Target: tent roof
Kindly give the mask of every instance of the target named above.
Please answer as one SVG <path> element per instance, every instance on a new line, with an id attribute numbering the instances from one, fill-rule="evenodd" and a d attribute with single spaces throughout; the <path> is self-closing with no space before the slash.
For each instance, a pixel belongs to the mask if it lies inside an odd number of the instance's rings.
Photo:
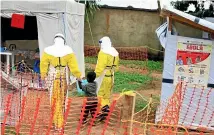
<path id="1" fill-rule="evenodd" d="M 214 33 L 214 23 L 211 22 L 203 19 L 199 18 L 196 17 L 186 13 L 178 10 L 171 7 L 164 6 L 166 7 L 163 7 L 161 12 L 161 16 L 165 17 L 169 17 L 169 18 L 179 22 L 182 23 L 186 24 L 191 26 L 202 30 L 207 32 Z"/>
<path id="2" fill-rule="evenodd" d="M 30 0 L 26 1 L 20 0 L 12 1 L 2 0 L 1 3 L 1 12 L 14 12 L 14 11 L 18 12 L 22 12 L 39 13 L 64 13 L 80 15 L 84 15 L 85 11 L 85 5 L 80 3 L 78 3 L 73 0 L 68 0 L 46 1 L 42 1 Z"/>

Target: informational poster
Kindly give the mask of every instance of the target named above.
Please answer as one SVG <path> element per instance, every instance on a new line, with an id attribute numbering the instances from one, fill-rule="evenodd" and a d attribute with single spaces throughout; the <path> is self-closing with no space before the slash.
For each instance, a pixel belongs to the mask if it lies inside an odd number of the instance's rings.
<path id="1" fill-rule="evenodd" d="M 191 41 L 186 42 L 182 41 L 178 41 L 177 46 L 177 50 L 176 63 L 174 75 L 174 84 L 175 86 L 178 82 L 182 81 L 186 82 L 188 87 L 195 87 L 193 86 L 197 85 L 197 87 L 207 87 L 208 79 L 209 78 L 210 64 L 211 59 L 212 45 L 206 44 L 202 43 L 204 42 L 199 43 L 189 42 Z"/>

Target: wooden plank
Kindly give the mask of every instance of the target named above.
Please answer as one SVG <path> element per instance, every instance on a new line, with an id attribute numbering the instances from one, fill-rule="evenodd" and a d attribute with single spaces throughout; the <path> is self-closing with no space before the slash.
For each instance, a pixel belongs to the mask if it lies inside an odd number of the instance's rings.
<path id="1" fill-rule="evenodd" d="M 168 23 L 169 28 L 168 26 L 168 31 L 172 31 L 172 18 L 171 17 L 167 17 L 168 19 L 169 25 Z"/>
<path id="2" fill-rule="evenodd" d="M 164 17 L 168 17 L 176 21 L 186 25 L 189 25 L 195 28 L 200 29 L 207 32 L 212 33 L 214 33 L 214 30 L 211 29 L 196 23 L 190 20 L 176 14 L 169 11 L 163 10 L 162 10 L 160 14 L 160 16 Z"/>
<path id="3" fill-rule="evenodd" d="M 124 96 L 123 105 L 122 120 L 127 121 L 127 130 L 126 128 L 128 135 L 132 135 L 132 131 L 133 127 L 132 128 L 133 124 L 133 119 L 135 106 L 135 102 L 136 94 L 133 93 L 132 95 L 126 95 Z"/>

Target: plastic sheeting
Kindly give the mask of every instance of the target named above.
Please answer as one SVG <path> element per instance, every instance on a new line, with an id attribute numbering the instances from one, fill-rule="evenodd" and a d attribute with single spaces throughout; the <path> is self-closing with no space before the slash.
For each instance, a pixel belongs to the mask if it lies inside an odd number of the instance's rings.
<path id="1" fill-rule="evenodd" d="M 38 35 L 38 39 L 40 52 L 40 56 L 43 54 L 44 48 L 53 45 L 54 37 L 55 34 L 60 33 L 64 34 L 64 35 L 66 39 L 66 44 L 72 47 L 73 50 L 77 57 L 79 67 L 83 75 L 85 74 L 84 55 L 84 21 L 85 5 L 78 3 L 73 0 L 51 1 L 36 1 L 32 0 L 26 1 L 19 1 L 21 0 L 10 2 L 12 1 L 3 1 L 5 0 L 1 1 L 1 16 L 4 17 L 11 17 L 12 12 L 13 13 L 21 13 L 27 15 L 35 15 L 37 19 Z"/>
<path id="2" fill-rule="evenodd" d="M 209 123 L 209 119 L 212 118 L 210 125 L 208 127 L 209 128 L 213 130 L 214 130 L 212 123 L 213 125 L 214 121 L 214 117 L 210 117 L 213 115 L 214 109 L 214 91 L 213 89 L 209 96 L 208 95 L 208 91 L 212 88 L 206 88 L 202 94 L 201 96 L 200 103 L 200 108 L 196 114 L 195 114 L 199 101 L 200 94 L 202 89 L 195 89 L 195 93 L 193 89 L 194 88 L 187 88 L 182 106 L 181 107 L 180 117 L 179 120 L 179 124 L 183 124 L 189 127 L 191 122 L 193 126 L 197 126 L 201 125 L 202 126 L 207 127 L 208 123 Z M 178 38 L 182 38 L 184 40 L 188 40 L 202 42 L 206 42 L 214 44 L 212 41 L 208 40 L 195 39 L 191 38 L 175 36 L 168 33 L 167 38 L 167 43 L 165 49 L 164 67 L 163 72 L 163 78 L 168 79 L 174 79 L 174 72 L 176 60 L 177 48 L 177 44 Z M 174 92 L 176 86 L 171 83 L 162 83 L 161 98 L 161 102 L 162 104 L 160 106 L 161 110 L 165 109 L 163 104 L 171 97 Z M 214 47 L 213 47 L 211 60 L 210 67 L 209 78 L 208 83 L 210 84 L 214 84 Z M 202 115 L 207 102 L 209 103 L 205 112 L 206 116 L 204 116 L 202 123 L 201 121 Z M 156 118 L 156 122 L 160 120 L 163 114 L 159 114 Z M 189 103 L 193 94 L 194 94 L 194 98 L 192 100 L 191 104 L 189 105 Z M 195 116 L 194 121 L 192 121 L 194 114 Z M 184 118 L 185 116 L 185 120 L 183 120 Z M 186 110 L 188 109 L 189 111 Z"/>
<path id="3" fill-rule="evenodd" d="M 158 28 L 157 28 L 155 32 L 156 32 L 157 36 L 158 37 L 161 44 L 163 48 L 165 48 L 167 41 L 167 36 L 166 38 L 167 32 L 167 27 L 168 25 L 166 21 L 164 24 L 163 24 Z"/>
<path id="4" fill-rule="evenodd" d="M 157 36 L 158 37 L 161 44 L 163 48 L 165 48 L 167 41 L 167 33 L 169 33 L 168 28 L 168 22 L 165 22 L 165 23 L 161 25 L 161 26 L 157 28 L 155 32 L 156 32 Z M 172 32 L 170 32 L 174 35 L 177 35 L 178 34 L 174 26 L 172 26 Z"/>

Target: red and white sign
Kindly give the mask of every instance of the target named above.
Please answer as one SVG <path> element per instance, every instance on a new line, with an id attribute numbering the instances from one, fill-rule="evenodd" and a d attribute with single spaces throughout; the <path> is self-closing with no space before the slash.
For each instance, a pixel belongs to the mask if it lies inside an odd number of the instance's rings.
<path id="1" fill-rule="evenodd" d="M 11 27 L 20 28 L 20 29 L 24 29 L 25 20 L 25 16 L 20 14 L 13 14 L 12 17 L 11 23 Z"/>
<path id="2" fill-rule="evenodd" d="M 176 85 L 179 81 L 183 81 L 188 83 L 188 86 L 193 86 L 198 85 L 204 87 L 208 86 L 207 85 L 209 75 L 210 65 L 211 55 L 212 49 L 212 45 L 210 44 L 193 44 L 188 42 L 178 41 L 177 46 L 177 51 L 176 64 L 174 74 L 174 84 Z"/>

